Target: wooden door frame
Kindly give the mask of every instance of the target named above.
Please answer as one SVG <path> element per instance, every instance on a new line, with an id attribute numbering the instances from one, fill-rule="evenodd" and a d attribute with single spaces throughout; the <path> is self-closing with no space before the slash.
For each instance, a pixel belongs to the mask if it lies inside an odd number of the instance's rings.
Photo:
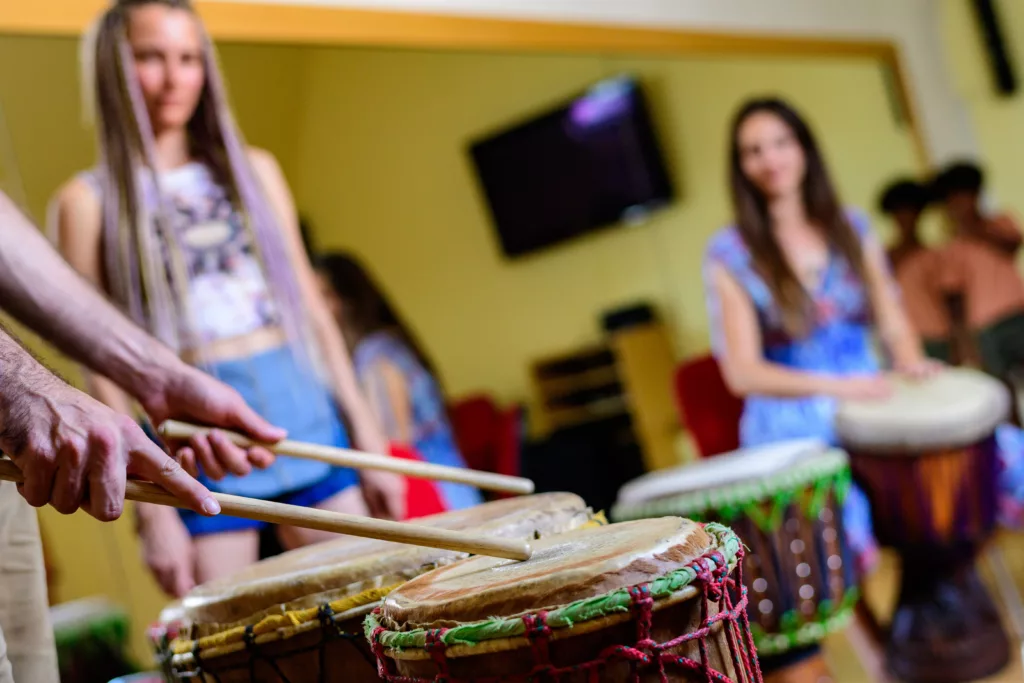
<path id="1" fill-rule="evenodd" d="M 909 129 L 919 164 L 928 169 L 931 158 L 899 48 L 894 41 L 734 33 L 476 17 L 320 6 L 271 4 L 207 0 L 196 3 L 213 38 L 233 42 L 521 52 L 629 54 L 668 56 L 745 56 L 830 58 L 875 60 L 888 69 L 895 96 Z M 8 0 L 0 4 L 0 34 L 77 36 L 110 0 Z"/>

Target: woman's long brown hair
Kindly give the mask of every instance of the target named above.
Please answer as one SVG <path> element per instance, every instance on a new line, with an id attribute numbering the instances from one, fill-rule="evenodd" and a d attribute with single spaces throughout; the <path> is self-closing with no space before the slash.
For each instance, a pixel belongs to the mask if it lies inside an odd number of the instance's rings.
<path id="1" fill-rule="evenodd" d="M 408 348 L 427 372 L 431 374 L 440 388 L 442 383 L 436 367 L 415 335 L 404 321 L 375 280 L 354 256 L 339 252 L 332 252 L 319 257 L 317 261 L 319 268 L 327 277 L 335 293 L 342 302 L 343 331 L 350 349 L 354 352 L 359 343 L 369 335 L 384 330 L 396 335 Z"/>
<path id="2" fill-rule="evenodd" d="M 751 253 L 755 269 L 763 278 L 781 310 L 785 331 L 796 339 L 810 332 L 812 311 L 810 294 L 796 276 L 774 235 L 766 197 L 743 172 L 739 139 L 740 128 L 752 115 L 763 113 L 774 115 L 789 128 L 803 151 L 805 159 L 805 175 L 802 185 L 802 197 L 808 219 L 822 231 L 829 249 L 845 258 L 861 281 L 866 283 L 866 272 L 860 240 L 844 212 L 818 145 L 808 124 L 788 103 L 776 98 L 761 98 L 748 101 L 740 109 L 734 119 L 731 135 L 730 185 L 736 225 Z"/>

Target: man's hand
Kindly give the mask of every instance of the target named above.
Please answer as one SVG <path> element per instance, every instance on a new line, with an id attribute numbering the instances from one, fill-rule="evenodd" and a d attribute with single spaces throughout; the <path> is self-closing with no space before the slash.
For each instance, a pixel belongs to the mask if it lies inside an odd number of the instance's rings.
<path id="1" fill-rule="evenodd" d="M 70 514 L 81 508 L 101 521 L 113 521 L 123 513 L 126 479 L 126 474 L 139 476 L 160 485 L 200 514 L 213 515 L 220 513 L 220 507 L 209 491 L 150 440 L 136 423 L 68 385 L 45 369 L 7 336 L 3 335 L 0 345 L 0 380 L 4 382 L 0 396 L 0 447 L 22 471 L 25 480 L 18 489 L 30 504 L 39 508 L 49 503 L 61 513 Z"/>
<path id="2" fill-rule="evenodd" d="M 173 358 L 168 358 L 153 374 L 154 378 L 136 396 L 151 419 L 158 425 L 167 419 L 188 420 L 204 425 L 237 431 L 258 442 L 274 443 L 285 438 L 286 432 L 269 424 L 247 405 L 236 391 L 203 372 Z M 205 474 L 215 481 L 229 474 L 244 476 L 254 467 L 262 469 L 267 467 L 275 460 L 273 454 L 263 447 L 241 448 L 216 431 L 212 431 L 207 435 L 197 435 L 185 443 L 173 443 L 168 445 L 178 453 L 184 467 L 194 473 L 196 464 L 201 465 Z"/>

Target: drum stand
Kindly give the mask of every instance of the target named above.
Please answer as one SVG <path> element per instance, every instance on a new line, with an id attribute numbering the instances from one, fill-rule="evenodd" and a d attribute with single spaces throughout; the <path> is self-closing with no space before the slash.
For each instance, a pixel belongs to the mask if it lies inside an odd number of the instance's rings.
<path id="1" fill-rule="evenodd" d="M 1024 662 L 1024 604 L 1015 582 L 1006 564 L 1003 552 L 994 541 L 987 549 L 985 553 L 986 563 L 993 577 L 1001 602 L 1005 607 L 1017 645 L 1021 651 L 1021 658 Z"/>
<path id="2" fill-rule="evenodd" d="M 899 599 L 892 621 L 887 649 L 889 668 L 896 677 L 909 683 L 961 683 L 985 677 L 1001 670 L 1009 661 L 1009 644 L 997 610 L 977 572 L 975 545 L 961 542 L 957 546 L 901 548 L 902 572 Z"/>

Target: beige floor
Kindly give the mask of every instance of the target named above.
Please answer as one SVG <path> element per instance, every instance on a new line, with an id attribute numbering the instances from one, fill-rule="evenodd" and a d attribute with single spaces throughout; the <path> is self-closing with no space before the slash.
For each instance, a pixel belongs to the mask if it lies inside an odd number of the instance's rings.
<path id="1" fill-rule="evenodd" d="M 1024 683 L 1024 667 L 1022 663 L 1022 647 L 1019 629 L 1014 627 L 1002 595 L 997 591 L 992 566 L 986 561 L 981 561 L 982 572 L 995 600 L 1004 610 L 1004 624 L 1014 646 L 1014 654 L 1009 665 L 997 675 L 984 679 L 982 683 Z M 825 653 L 835 677 L 835 683 L 874 683 L 859 662 L 845 634 L 835 634 L 826 643 Z M 898 565 L 894 556 L 886 553 L 879 568 L 871 578 L 866 588 L 868 601 L 877 614 L 889 614 L 895 601 L 898 576 Z M 1001 535 L 994 544 L 1002 553 L 1006 567 L 1019 591 L 1024 592 L 1024 533 Z"/>

